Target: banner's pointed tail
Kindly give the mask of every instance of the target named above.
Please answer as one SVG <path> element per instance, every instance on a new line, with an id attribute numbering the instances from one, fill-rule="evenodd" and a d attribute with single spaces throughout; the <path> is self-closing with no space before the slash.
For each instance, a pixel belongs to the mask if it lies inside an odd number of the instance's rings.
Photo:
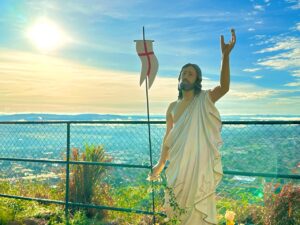
<path id="1" fill-rule="evenodd" d="M 148 75 L 149 85 L 149 89 L 150 89 L 155 79 L 158 69 L 158 61 L 153 51 L 153 47 L 152 42 L 154 41 L 148 40 L 137 40 L 136 43 L 136 49 L 142 63 L 142 66 L 140 78 L 140 87 Z"/>

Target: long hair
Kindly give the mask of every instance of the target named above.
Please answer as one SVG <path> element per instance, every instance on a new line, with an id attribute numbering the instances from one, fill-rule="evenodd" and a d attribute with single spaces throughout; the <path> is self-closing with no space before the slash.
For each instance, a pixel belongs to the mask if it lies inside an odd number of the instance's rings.
<path id="1" fill-rule="evenodd" d="M 194 92 L 195 95 L 197 95 L 201 92 L 202 88 L 202 83 L 201 85 L 202 79 L 202 73 L 200 67 L 196 64 L 188 63 L 184 65 L 181 69 L 180 74 L 179 72 L 178 82 L 180 82 L 181 74 L 183 69 L 189 66 L 191 66 L 195 69 L 197 76 L 195 83 Z M 178 86 L 179 96 L 178 94 L 178 99 L 182 99 L 183 97 L 182 89 L 181 91 Z"/>

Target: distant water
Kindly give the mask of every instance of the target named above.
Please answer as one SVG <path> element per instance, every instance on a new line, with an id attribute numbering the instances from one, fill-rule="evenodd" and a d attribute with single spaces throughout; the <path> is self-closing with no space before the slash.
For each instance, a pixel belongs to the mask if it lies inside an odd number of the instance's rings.
<path id="1" fill-rule="evenodd" d="M 147 115 L 137 115 L 115 114 L 47 114 L 29 113 L 31 114 L 25 113 L 20 113 L 16 114 L 0 114 L 0 121 L 40 121 L 51 120 L 49 121 L 56 120 L 78 121 L 85 120 L 83 121 L 104 120 L 131 120 L 136 121 L 143 120 L 147 120 Z M 300 120 L 300 115 L 262 115 L 258 114 L 254 115 L 225 115 L 221 114 L 222 121 L 234 121 L 249 120 L 253 121 L 258 120 Z M 165 120 L 165 115 L 154 115 L 150 114 L 150 120 Z"/>
<path id="2" fill-rule="evenodd" d="M 286 125 L 227 125 L 222 127 L 222 136 L 224 143 L 220 150 L 222 156 L 223 170 L 246 172 L 300 174 L 297 165 L 299 159 L 300 131 L 300 125 Z M 113 157 L 113 163 L 123 163 L 145 165 L 150 165 L 148 130 L 147 124 L 90 124 L 71 124 L 70 148 L 78 148 L 83 152 L 85 144 L 103 145 L 106 152 Z M 67 132 L 65 124 L 0 124 L 0 157 L 32 158 L 37 159 L 64 159 L 66 148 Z M 110 121 L 136 121 L 147 120 L 147 115 L 122 115 L 100 114 L 78 114 L 74 115 L 58 114 L 1 114 L 0 121 L 97 121 L 101 120 Z M 51 174 L 55 177 L 60 169 L 64 168 L 63 165 L 42 163 L 0 161 L 0 178 L 23 177 L 34 176 L 44 174 Z M 222 121 L 237 121 L 282 120 L 300 120 L 300 115 L 221 115 Z M 154 164 L 159 160 L 160 149 L 165 129 L 165 124 L 151 124 L 151 147 Z M 139 176 L 144 177 L 149 170 L 145 169 L 139 169 L 144 173 L 138 173 L 136 168 L 127 169 L 117 168 L 119 172 L 115 174 L 118 178 L 129 182 Z M 234 179 L 238 182 L 248 182 L 254 179 L 235 175 Z M 165 120 L 165 115 L 150 115 L 150 120 Z"/>

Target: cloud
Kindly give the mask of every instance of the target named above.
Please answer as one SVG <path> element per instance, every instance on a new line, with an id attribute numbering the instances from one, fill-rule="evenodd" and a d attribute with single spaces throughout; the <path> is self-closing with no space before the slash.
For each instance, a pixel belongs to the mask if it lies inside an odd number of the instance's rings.
<path id="1" fill-rule="evenodd" d="M 265 10 L 263 5 L 254 5 L 254 9 L 260 11 L 264 11 Z"/>
<path id="2" fill-rule="evenodd" d="M 118 0 L 111 1 L 101 0 L 90 0 L 88 5 L 85 1 L 79 0 L 66 1 L 54 0 L 50 3 L 47 1 L 40 1 L 28 0 L 27 3 L 31 8 L 33 7 L 40 10 L 54 11 L 63 13 L 64 14 L 73 14 L 84 18 L 86 17 L 90 22 L 95 23 L 102 22 L 108 18 L 122 20 L 145 19 L 167 19 L 171 20 L 176 19 L 196 19 L 199 21 L 204 22 L 233 21 L 241 16 L 227 11 L 208 11 L 200 12 L 196 10 L 181 10 L 182 7 L 187 7 L 188 4 L 186 0 L 184 3 L 180 2 L 172 2 L 172 13 L 166 13 L 165 9 L 170 7 L 169 3 L 161 1 L 155 3 L 155 14 L 152 10 L 144 9 L 150 7 L 149 2 L 138 0 L 132 0 L 128 1 Z"/>
<path id="3" fill-rule="evenodd" d="M 263 21 L 259 20 L 261 21 L 256 21 L 255 24 L 263 24 Z"/>
<path id="4" fill-rule="evenodd" d="M 300 9 L 300 0 L 285 0 L 287 3 L 292 4 L 292 5 L 287 8 L 289 8 L 293 10 L 297 10 Z"/>
<path id="5" fill-rule="evenodd" d="M 161 19 L 197 19 L 198 21 L 207 22 L 211 22 L 228 21 L 232 21 L 239 16 L 238 14 L 234 14 L 230 12 L 216 11 L 201 12 L 197 11 L 190 11 L 186 12 L 179 12 L 175 14 L 174 13 L 170 14 L 164 14 L 160 16 L 158 16 Z M 152 14 L 148 16 L 157 18 L 157 16 L 157 15 Z"/>
<path id="6" fill-rule="evenodd" d="M 140 88 L 139 83 L 140 71 L 134 72 L 115 71 L 87 66 L 77 62 L 49 56 L 9 50 L 0 50 L 0 83 L 1 89 L 0 102 L 2 103 L 0 107 L 0 112 L 6 113 L 15 112 L 37 112 L 60 113 L 90 113 L 145 114 L 145 82 Z M 293 93 L 293 91 L 268 89 L 257 86 L 253 84 L 238 82 L 231 82 L 230 90 L 222 100 L 217 101 L 218 107 L 223 114 L 242 113 L 259 113 L 258 107 L 263 110 L 267 100 L 268 104 L 276 101 L 275 97 L 283 93 Z M 150 107 L 150 113 L 164 115 L 169 103 L 176 100 L 178 95 L 177 86 L 177 75 L 166 77 L 161 77 L 158 73 L 156 79 L 152 87 L 149 91 Z M 208 89 L 218 85 L 218 81 L 213 81 L 209 79 L 203 79 L 202 84 L 203 89 Z M 272 104 L 266 110 L 272 110 Z"/>
<path id="7" fill-rule="evenodd" d="M 300 66 L 300 49 L 298 48 L 299 49 L 294 49 L 290 51 L 285 53 L 281 53 L 274 56 L 268 57 L 266 57 L 262 59 L 258 59 L 257 65 L 266 66 L 271 68 L 279 70 L 297 67 L 299 68 Z"/>
<path id="8" fill-rule="evenodd" d="M 253 76 L 253 78 L 258 79 L 262 78 L 264 76 L 260 76 L 256 75 L 258 76 Z"/>
<path id="9" fill-rule="evenodd" d="M 62 59 L 49 56 L 25 52 L 0 49 L 0 83 L 1 89 L 0 94 L 0 112 L 71 112 L 120 113 L 145 113 L 145 81 L 140 88 L 139 81 L 140 71 L 134 72 L 115 71 L 87 66 L 79 62 Z M 163 114 L 169 103 L 177 99 L 178 92 L 177 87 L 177 72 L 174 76 L 162 77 L 158 74 L 149 92 L 151 112 Z M 217 83 L 207 79 L 203 79 L 203 86 L 208 88 Z"/>
<path id="10" fill-rule="evenodd" d="M 282 35 L 278 35 L 280 36 L 270 38 L 270 39 L 265 42 L 270 43 L 272 43 L 272 46 L 255 52 L 254 53 L 275 53 L 275 55 L 271 56 L 264 57 L 257 60 L 257 65 L 266 66 L 275 69 L 279 70 L 283 69 L 298 68 L 300 67 L 300 38 L 296 37 L 282 37 Z"/>
<path id="11" fill-rule="evenodd" d="M 139 87 L 139 73 L 128 73 L 121 71 L 114 71 L 90 67 L 86 66 L 82 64 L 66 60 L 43 55 L 32 54 L 24 52 L 2 50 L 0 53 L 0 65 L 1 103 L 0 112 L 5 106 L 9 106 L 13 111 L 46 111 L 56 112 L 60 111 L 73 112 L 90 112 L 92 111 L 101 113 L 108 112 L 119 112 L 126 111 L 124 105 L 133 107 L 127 111 L 143 112 L 144 108 L 144 86 Z M 161 90 L 161 96 L 154 96 L 152 100 L 157 101 L 167 100 L 172 98 L 172 93 L 176 95 L 176 80 L 172 81 L 158 76 L 152 88 L 155 89 L 156 84 Z M 150 89 L 150 95 L 152 98 L 151 89 Z"/>
<path id="12" fill-rule="evenodd" d="M 299 70 L 295 70 L 291 71 L 292 75 L 292 76 L 299 77 L 300 77 L 300 68 Z"/>
<path id="13" fill-rule="evenodd" d="M 255 31 L 255 29 L 253 28 L 248 28 L 248 31 L 252 32 L 250 31 Z"/>
<path id="14" fill-rule="evenodd" d="M 276 43 L 274 44 L 276 45 L 268 48 L 263 49 L 259 51 L 253 52 L 255 53 L 259 53 L 272 52 L 281 50 L 285 50 L 294 49 L 298 47 L 299 47 L 300 43 L 300 39 L 296 37 L 288 37 L 284 39 L 286 40 L 280 40 Z M 270 41 L 274 42 L 276 40 L 272 39 L 274 40 L 269 40 L 270 43 Z"/>
<path id="15" fill-rule="evenodd" d="M 251 107 L 251 106 L 257 108 L 255 109 L 258 113 L 258 108 L 260 104 L 266 107 L 270 107 L 269 110 L 272 108 L 272 105 L 276 105 L 279 99 L 285 99 L 285 101 L 294 104 L 300 99 L 297 95 L 298 91 L 294 90 L 278 89 L 274 89 L 256 86 L 257 85 L 246 83 L 235 83 L 229 87 L 230 89 L 226 97 L 228 98 L 228 106 L 232 102 L 242 104 L 242 101 L 247 100 L 247 107 L 248 111 Z"/>
<path id="16" fill-rule="evenodd" d="M 280 92 L 280 91 L 275 90 L 271 89 L 265 90 L 261 90 L 249 91 L 244 90 L 244 91 L 237 89 L 233 89 L 235 90 L 230 90 L 232 98 L 233 97 L 235 97 L 241 100 L 255 100 L 264 98 L 268 98 L 271 97 Z"/>
<path id="17" fill-rule="evenodd" d="M 267 37 L 265 36 L 267 35 L 261 34 L 256 34 L 258 35 L 254 35 L 254 38 L 259 40 Z"/>
<path id="18" fill-rule="evenodd" d="M 274 55 L 268 56 L 257 60 L 257 65 L 264 66 L 277 70 L 286 70 L 291 73 L 292 76 L 296 77 L 300 77 L 300 38 L 296 37 L 284 37 L 281 35 L 273 37 L 266 41 L 273 44 L 273 46 L 266 48 L 254 53 L 275 53 Z M 282 86 L 289 87 L 300 87 L 300 79 L 296 79 L 295 81 L 284 84 Z"/>
<path id="19" fill-rule="evenodd" d="M 259 11 L 250 11 L 252 12 L 248 12 L 247 15 L 249 16 L 253 16 L 259 13 L 257 12 Z M 248 17 L 248 21 L 250 19 L 254 19 L 251 17 L 249 19 Z"/>
<path id="20" fill-rule="evenodd" d="M 285 86 L 296 87 L 300 87 L 300 79 L 296 79 L 296 81 L 295 82 L 291 82 L 286 84 L 283 85 Z"/>
<path id="21" fill-rule="evenodd" d="M 137 6 L 142 2 L 138 1 L 128 1 L 116 0 L 112 1 L 96 0 L 90 0 L 88 5 L 83 1 L 78 0 L 66 1 L 63 2 L 59 0 L 47 1 L 41 1 L 27 0 L 26 3 L 30 9 L 33 9 L 37 11 L 41 11 L 41 10 L 49 12 L 56 11 L 54 12 L 59 12 L 66 14 L 75 14 L 78 16 L 93 16 L 93 21 L 98 20 L 98 21 L 105 17 L 109 17 L 115 19 L 128 19 L 130 14 L 130 9 Z M 94 17 L 97 16 L 97 18 Z"/>
<path id="22" fill-rule="evenodd" d="M 276 90 L 269 88 L 261 87 L 254 84 L 249 83 L 239 83 L 235 82 L 231 83 L 229 92 L 220 100 L 218 108 L 220 108 L 221 115 L 228 114 L 228 115 L 237 114 L 239 115 L 244 114 L 297 114 L 300 109 L 299 103 L 300 99 L 300 93 L 297 88 L 295 90 L 277 89 Z"/>
<path id="23" fill-rule="evenodd" d="M 300 31 L 300 23 L 299 21 L 296 25 L 296 30 Z"/>
<path id="24" fill-rule="evenodd" d="M 257 18 L 255 16 L 262 12 L 264 12 L 266 7 L 270 6 L 271 3 L 268 1 L 264 1 L 265 4 L 255 4 L 253 5 L 253 9 L 252 11 L 247 13 L 248 17 L 243 16 L 244 19 L 247 20 L 256 20 Z M 261 19 L 260 21 L 255 22 L 255 24 L 262 24 L 262 23 Z M 252 0 L 251 2 L 253 2 Z"/>
<path id="25" fill-rule="evenodd" d="M 262 68 L 247 68 L 242 70 L 245 72 L 255 72 L 261 69 Z"/>

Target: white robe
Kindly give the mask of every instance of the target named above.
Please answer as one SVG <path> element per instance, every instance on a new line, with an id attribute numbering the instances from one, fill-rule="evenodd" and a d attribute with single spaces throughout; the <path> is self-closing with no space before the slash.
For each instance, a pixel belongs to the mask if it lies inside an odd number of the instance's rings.
<path id="1" fill-rule="evenodd" d="M 215 195 L 216 188 L 222 179 L 223 171 L 221 161 L 221 156 L 219 150 L 223 143 L 221 135 L 222 123 L 219 112 L 210 98 L 208 94 L 208 90 L 202 90 L 189 104 L 171 130 L 165 140 L 165 144 L 169 149 L 169 164 L 166 170 L 167 186 L 172 187 L 176 200 L 180 207 L 186 209 L 188 212 L 180 217 L 182 225 L 218 224 Z M 165 195 L 164 210 L 170 219 L 175 213 L 169 203 L 169 194 L 165 189 Z"/>

